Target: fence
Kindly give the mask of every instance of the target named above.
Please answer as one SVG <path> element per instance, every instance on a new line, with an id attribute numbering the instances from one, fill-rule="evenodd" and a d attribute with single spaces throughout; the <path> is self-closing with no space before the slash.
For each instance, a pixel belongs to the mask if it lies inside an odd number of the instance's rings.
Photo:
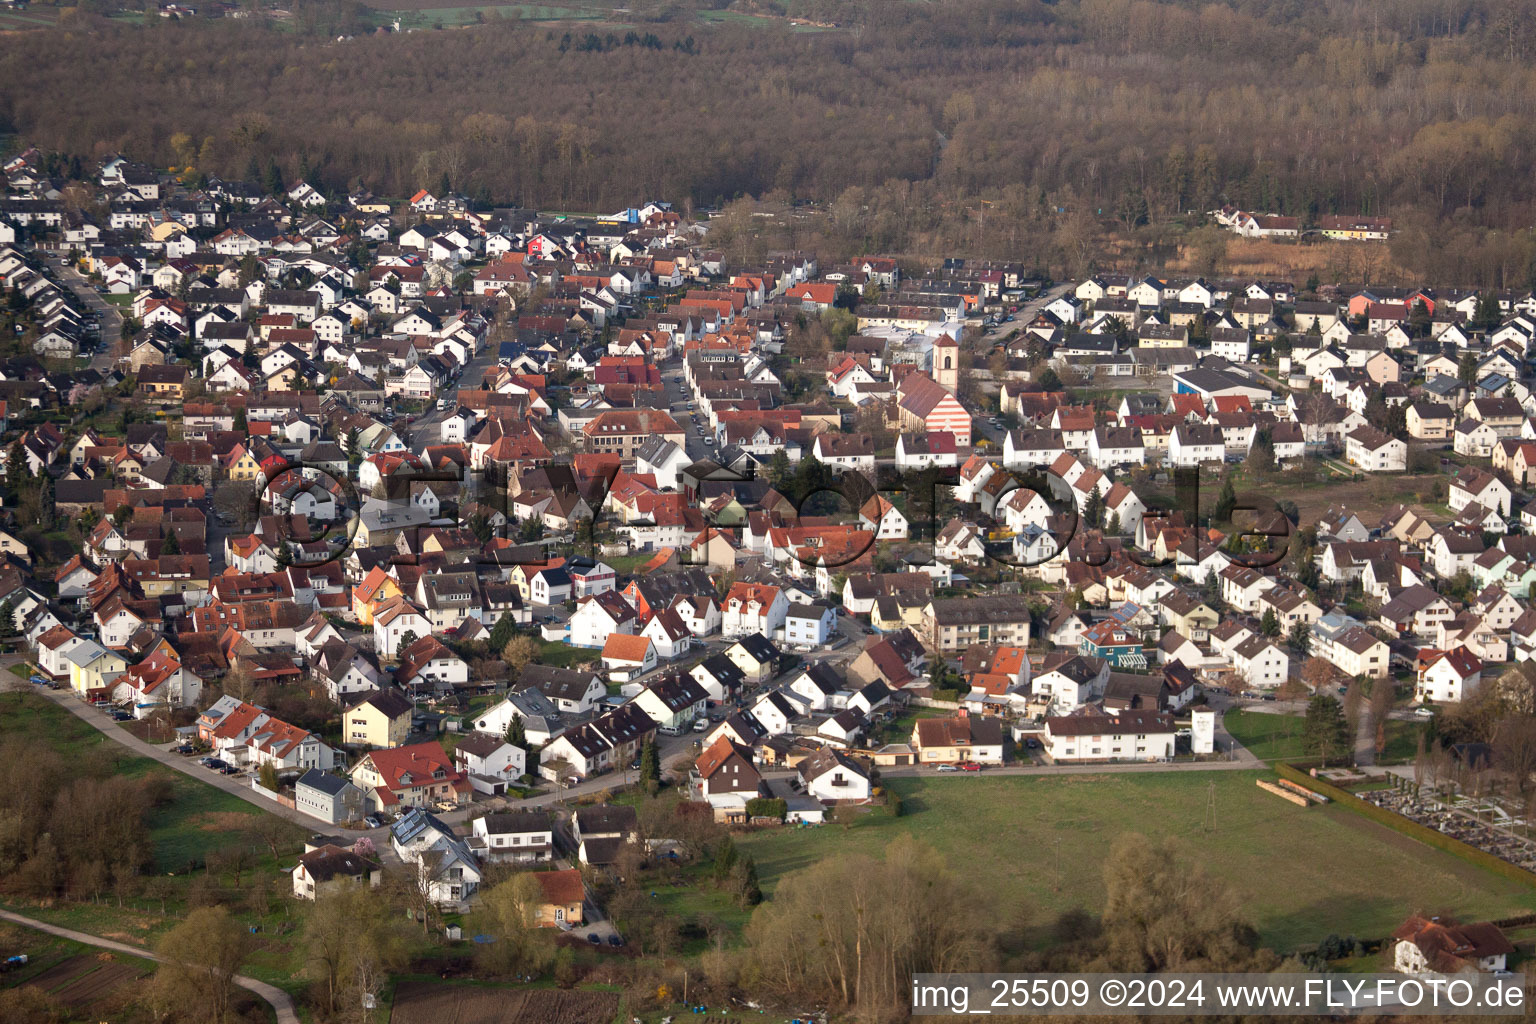
<path id="1" fill-rule="evenodd" d="M 1527 885 L 1536 886 L 1536 874 L 1445 834 L 1371 803 L 1321 778 L 1316 778 L 1294 765 L 1277 761 L 1274 768 L 1280 776 L 1329 797 L 1339 805 L 1407 836 L 1476 864 L 1502 876 Z"/>

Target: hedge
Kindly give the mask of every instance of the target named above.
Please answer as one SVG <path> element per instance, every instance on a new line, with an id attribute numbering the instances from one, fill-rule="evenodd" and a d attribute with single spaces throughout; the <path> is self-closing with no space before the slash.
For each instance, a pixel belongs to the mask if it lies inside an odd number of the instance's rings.
<path id="1" fill-rule="evenodd" d="M 1328 796 L 1338 804 L 1409 837 L 1452 854 L 1509 879 L 1528 885 L 1536 885 L 1536 874 L 1462 841 L 1367 801 L 1321 778 L 1314 778 L 1305 771 L 1286 763 L 1276 762 L 1274 768 L 1280 776 Z"/>
<path id="2" fill-rule="evenodd" d="M 782 821 L 787 813 L 787 800 L 779 798 L 753 798 L 746 802 L 745 808 L 748 815 L 753 818 L 772 818 Z"/>

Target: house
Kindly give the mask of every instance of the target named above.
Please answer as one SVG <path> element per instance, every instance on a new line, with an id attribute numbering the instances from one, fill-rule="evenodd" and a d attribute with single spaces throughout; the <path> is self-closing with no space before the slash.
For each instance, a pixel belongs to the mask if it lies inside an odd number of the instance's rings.
<path id="1" fill-rule="evenodd" d="M 310 768 L 295 783 L 295 809 L 332 825 L 361 820 L 372 808 L 372 804 L 365 793 L 345 778 L 319 768 Z"/>
<path id="2" fill-rule="evenodd" d="M 931 600 L 923 609 L 923 641 L 931 648 L 938 651 L 958 650 L 975 644 L 1001 643 L 1027 645 L 1030 636 L 1031 618 L 1027 599 L 1021 595 L 996 595 Z"/>
<path id="3" fill-rule="evenodd" d="M 604 667 L 615 681 L 622 682 L 636 678 L 654 670 L 657 665 L 657 649 L 649 636 L 617 633 L 609 634 L 602 648 L 601 660 Z"/>
<path id="4" fill-rule="evenodd" d="M 704 688 L 688 675 L 679 675 L 655 681 L 631 699 L 631 703 L 647 715 L 659 731 L 669 734 L 680 734 L 686 731 L 705 710 L 707 699 Z"/>
<path id="5" fill-rule="evenodd" d="M 1494 474 L 1475 466 L 1463 466 L 1449 484 L 1447 503 L 1453 512 L 1459 512 L 1474 502 L 1496 512 L 1501 516 L 1508 517 L 1511 512 L 1512 494 L 1509 487 Z"/>
<path id="6" fill-rule="evenodd" d="M 375 609 L 372 623 L 376 650 L 382 658 L 394 658 L 407 646 L 420 638 L 429 636 L 432 630 L 430 621 L 418 607 L 403 596 L 398 596 L 387 600 Z"/>
<path id="7" fill-rule="evenodd" d="M 1516 950 L 1499 928 L 1490 923 L 1457 924 L 1450 920 L 1437 917 L 1428 918 L 1415 914 L 1392 932 L 1393 969 L 1406 974 L 1455 975 L 1470 972 L 1505 972 L 1508 956 Z"/>
<path id="8" fill-rule="evenodd" d="M 535 911 L 534 918 L 537 927 L 575 926 L 583 923 L 586 892 L 580 869 L 572 868 L 563 870 L 534 872 L 532 876 L 538 881 L 541 891 L 541 900 Z"/>
<path id="9" fill-rule="evenodd" d="M 1284 649 L 1262 635 L 1251 636 L 1239 643 L 1232 649 L 1231 656 L 1234 671 L 1251 687 L 1257 689 L 1269 689 L 1281 686 L 1289 676 L 1289 655 Z"/>
<path id="10" fill-rule="evenodd" d="M 570 632 L 568 641 L 572 646 L 601 649 L 614 633 L 635 634 L 639 628 L 638 618 L 634 609 L 618 591 L 607 591 L 580 600 L 569 621 Z"/>
<path id="11" fill-rule="evenodd" d="M 825 646 L 837 631 L 837 610 L 830 605 L 818 602 L 805 604 L 797 603 L 792 604 L 786 614 L 784 626 L 784 640 L 787 645 L 812 648 Z"/>
<path id="12" fill-rule="evenodd" d="M 753 764 L 750 748 L 725 736 L 719 736 L 710 743 L 693 763 L 688 784 L 689 800 L 710 804 L 716 821 L 731 824 L 747 824 L 749 817 L 746 807 L 747 802 L 758 797 L 763 787 L 761 775 Z"/>
<path id="13" fill-rule="evenodd" d="M 608 693 L 598 674 L 589 670 L 569 669 L 530 663 L 521 670 L 513 686 L 514 691 L 522 691 L 531 688 L 538 691 L 563 713 L 582 714 L 594 708 Z"/>
<path id="14" fill-rule="evenodd" d="M 436 741 L 385 749 L 366 753 L 352 770 L 351 777 L 355 785 L 371 795 L 377 809 L 386 810 L 402 807 L 427 807 L 439 805 L 457 805 L 470 799 L 470 783 Z"/>
<path id="15" fill-rule="evenodd" d="M 1347 462 L 1367 472 L 1405 472 L 1407 465 L 1407 447 L 1402 441 L 1369 426 L 1361 426 L 1346 436 L 1345 454 Z"/>
<path id="16" fill-rule="evenodd" d="M 382 878 L 381 866 L 376 860 L 348 849 L 326 844 L 301 855 L 292 871 L 294 897 L 301 899 L 315 900 L 323 896 L 344 892 L 349 888 L 377 886 Z"/>
<path id="17" fill-rule="evenodd" d="M 1471 696 L 1481 682 L 1483 664 L 1479 658 L 1463 645 L 1449 651 L 1421 651 L 1414 699 L 1428 703 L 1459 703 Z"/>
<path id="18" fill-rule="evenodd" d="M 1126 710 L 1111 714 L 1088 705 L 1068 715 L 1048 715 L 1045 720 L 1043 745 L 1046 754 L 1054 763 L 1116 761 L 1148 761 L 1165 760 L 1173 757 L 1175 746 L 1174 718 L 1170 715 L 1156 710 Z"/>
<path id="19" fill-rule="evenodd" d="M 1002 764 L 1004 739 L 1001 722 L 996 717 L 971 715 L 962 708 L 954 717 L 917 719 L 910 742 L 919 764 L 957 764 L 963 762 L 974 762 L 982 764 Z"/>
<path id="20" fill-rule="evenodd" d="M 745 681 L 753 683 L 762 683 L 773 677 L 776 671 L 781 653 L 767 637 L 760 633 L 745 635 L 722 653 L 724 657 L 737 667 Z"/>
<path id="21" fill-rule="evenodd" d="M 479 856 L 489 862 L 528 864 L 548 863 L 554 858 L 554 816 L 546 811 L 530 810 L 526 811 L 491 813 L 475 819 L 471 822 L 470 848 Z"/>
<path id="22" fill-rule="evenodd" d="M 783 625 L 788 612 L 789 602 L 781 587 L 738 581 L 733 583 L 723 602 L 721 632 L 727 638 L 755 634 L 773 637 Z"/>
<path id="23" fill-rule="evenodd" d="M 871 797 L 871 783 L 868 773 L 846 755 L 828 748 L 823 748 L 798 762 L 796 769 L 805 793 L 826 805 L 866 803 Z"/>
<path id="24" fill-rule="evenodd" d="M 390 827 L 391 847 L 403 863 L 415 868 L 418 885 L 423 896 L 439 907 L 458 909 L 478 892 L 482 874 L 480 866 L 468 843 L 450 827 L 421 807 L 410 807 Z"/>
<path id="25" fill-rule="evenodd" d="M 898 508 L 879 494 L 871 496 L 859 511 L 859 522 L 863 528 L 875 533 L 877 541 L 886 540 L 891 541 L 908 539 L 908 521 Z"/>
<path id="26" fill-rule="evenodd" d="M 492 796 L 505 794 L 506 784 L 521 778 L 526 772 L 526 751 L 497 734 L 474 732 L 460 739 L 453 752 L 455 766 L 469 778 L 472 790 Z"/>
<path id="27" fill-rule="evenodd" d="M 1101 659 L 1114 668 L 1144 668 L 1147 663 L 1140 637 L 1113 619 L 1107 619 L 1084 630 L 1079 641 L 1078 653 L 1088 657 Z"/>
<path id="28" fill-rule="evenodd" d="M 355 747 L 395 747 L 404 743 L 411 731 L 411 720 L 415 705 L 399 690 L 389 689 L 373 692 L 346 710 L 343 715 L 343 741 L 345 745 Z"/>

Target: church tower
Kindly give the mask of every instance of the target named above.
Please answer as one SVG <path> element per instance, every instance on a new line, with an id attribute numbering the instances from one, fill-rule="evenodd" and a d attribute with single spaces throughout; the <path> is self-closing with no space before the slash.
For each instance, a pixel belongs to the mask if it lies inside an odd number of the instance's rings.
<path id="1" fill-rule="evenodd" d="M 958 393 L 959 356 L 959 346 L 957 341 L 948 335 L 943 335 L 935 341 L 932 353 L 931 377 L 951 394 Z"/>

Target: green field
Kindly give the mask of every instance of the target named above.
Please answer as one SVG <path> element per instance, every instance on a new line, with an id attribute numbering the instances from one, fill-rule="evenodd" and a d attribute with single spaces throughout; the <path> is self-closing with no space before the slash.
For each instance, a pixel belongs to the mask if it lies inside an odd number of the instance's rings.
<path id="1" fill-rule="evenodd" d="M 1255 787 L 1263 772 L 1222 771 L 1083 775 L 893 779 L 889 785 L 904 801 L 905 816 L 896 820 L 875 809 L 846 831 L 839 825 L 757 832 L 737 840 L 755 858 L 764 890 L 770 893 L 780 877 L 825 857 L 854 852 L 876 855 L 897 833 L 912 832 L 947 856 L 954 869 L 991 894 L 1001 920 L 1010 913 L 1044 930 L 1060 911 L 1080 906 L 1096 914 L 1102 906 L 1102 859 L 1114 837 L 1124 832 L 1176 837 L 1210 874 L 1234 887 L 1265 944 L 1282 951 L 1309 945 L 1331 933 L 1384 937 L 1411 912 L 1449 913 L 1468 920 L 1536 910 L 1536 891 L 1493 875 L 1441 851 L 1429 848 L 1339 807 L 1299 808 Z M 1207 831 L 1208 806 L 1213 808 L 1215 827 Z"/>
<path id="2" fill-rule="evenodd" d="M 1304 727 L 1301 717 L 1233 709 L 1223 715 L 1224 726 L 1234 738 L 1256 756 L 1264 760 L 1297 759 L 1309 756 L 1302 739 Z M 1386 729 L 1386 747 L 1381 758 L 1384 762 L 1403 761 L 1415 756 L 1417 737 L 1424 727 L 1421 722 L 1389 720 Z"/>
<path id="3" fill-rule="evenodd" d="M 150 813 L 149 828 L 156 876 L 142 878 L 140 892 L 122 901 L 36 903 L 16 901 L 11 909 L 56 924 L 145 946 L 180 919 L 196 886 L 217 897 L 244 921 L 258 929 L 255 952 L 246 972 L 295 992 L 306 984 L 296 972 L 294 937 L 275 938 L 290 923 L 288 902 L 281 897 L 296 855 L 301 852 L 304 830 L 294 824 L 283 856 L 276 858 L 246 831 L 264 813 L 260 808 L 213 786 L 127 751 L 66 709 L 32 692 L 0 694 L 0 737 L 19 735 L 40 738 L 66 755 L 79 769 L 138 777 L 163 777 L 170 785 L 171 799 Z M 187 871 L 189 864 L 201 864 L 210 853 L 239 844 L 249 847 L 252 856 L 238 880 L 228 874 L 210 877 L 205 870 Z M 261 886 L 280 898 L 258 902 L 252 895 Z"/>

